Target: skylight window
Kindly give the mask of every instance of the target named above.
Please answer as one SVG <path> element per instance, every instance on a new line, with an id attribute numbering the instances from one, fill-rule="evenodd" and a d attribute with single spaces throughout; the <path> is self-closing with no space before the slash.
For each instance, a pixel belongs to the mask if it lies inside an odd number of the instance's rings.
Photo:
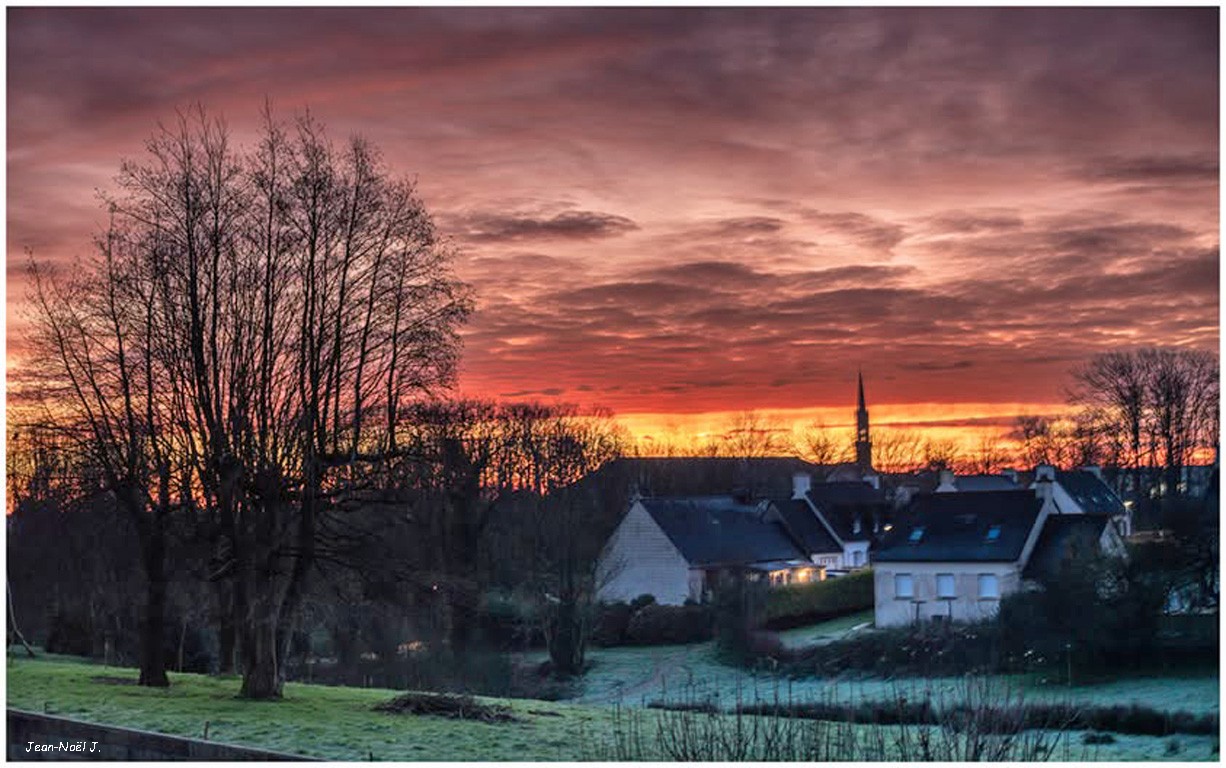
<path id="1" fill-rule="evenodd" d="M 992 525 L 987 532 L 986 539 L 989 542 L 993 542 L 999 539 L 1001 532 L 1001 525 Z"/>
<path id="2" fill-rule="evenodd" d="M 909 537 L 909 541 L 913 543 L 919 542 L 922 538 L 925 530 L 923 526 L 918 526 L 913 528 Z"/>

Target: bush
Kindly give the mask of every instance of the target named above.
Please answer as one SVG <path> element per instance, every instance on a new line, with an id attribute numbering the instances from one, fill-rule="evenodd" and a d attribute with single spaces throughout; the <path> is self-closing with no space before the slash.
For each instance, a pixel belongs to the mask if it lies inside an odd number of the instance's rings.
<path id="1" fill-rule="evenodd" d="M 713 636 L 711 611 L 705 606 L 670 606 L 649 604 L 636 612 L 629 621 L 626 636 L 630 644 L 639 645 L 682 644 L 705 641 Z"/>
<path id="2" fill-rule="evenodd" d="M 544 645 L 544 638 L 541 631 L 542 619 L 539 607 L 531 602 L 520 597 L 500 592 L 491 592 L 483 595 L 479 608 L 477 622 L 483 639 L 493 647 L 502 650 L 520 650 Z"/>
<path id="3" fill-rule="evenodd" d="M 767 598 L 762 617 L 764 624 L 772 628 L 780 629 L 869 609 L 874 606 L 874 580 L 872 571 L 867 569 L 841 577 L 803 584 L 791 585 L 771 590 Z"/>
<path id="4" fill-rule="evenodd" d="M 993 621 L 971 624 L 937 625 L 928 624 L 871 631 L 826 644 L 802 649 L 786 663 L 787 672 L 794 675 L 834 675 L 846 671 L 861 671 L 885 676 L 908 675 L 952 675 L 996 672 L 1001 669 L 1000 632 Z"/>
<path id="5" fill-rule="evenodd" d="M 634 610 L 630 605 L 624 602 L 600 604 L 596 610 L 596 615 L 590 641 L 595 645 L 601 647 L 611 647 L 625 644 L 627 640 L 626 635 Z"/>
<path id="6" fill-rule="evenodd" d="M 629 605 L 632 611 L 636 612 L 642 608 L 656 603 L 656 599 L 654 595 L 645 593 L 638 596 L 632 600 Z"/>
<path id="7" fill-rule="evenodd" d="M 1089 745 L 1096 745 L 1111 744 L 1116 742 L 1115 737 L 1109 733 L 1089 732 L 1083 736 L 1083 743 Z"/>

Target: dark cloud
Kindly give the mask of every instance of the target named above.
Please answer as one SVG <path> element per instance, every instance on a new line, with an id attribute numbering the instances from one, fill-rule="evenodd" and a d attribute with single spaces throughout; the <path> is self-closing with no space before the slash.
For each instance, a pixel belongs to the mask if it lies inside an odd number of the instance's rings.
<path id="1" fill-rule="evenodd" d="M 493 213 L 479 213 L 467 215 L 453 222 L 454 233 L 463 240 L 478 242 L 513 242 L 527 240 L 587 240 L 619 236 L 639 228 L 633 221 L 623 216 L 589 211 L 565 211 L 549 217 L 536 217 L 528 215 L 505 215 Z"/>
<path id="2" fill-rule="evenodd" d="M 1080 169 L 1079 176 L 1090 180 L 1116 182 L 1174 183 L 1189 182 L 1216 184 L 1219 178 L 1219 165 L 1216 155 L 1182 156 L 1168 156 L 1146 156 L 1101 158 Z"/>

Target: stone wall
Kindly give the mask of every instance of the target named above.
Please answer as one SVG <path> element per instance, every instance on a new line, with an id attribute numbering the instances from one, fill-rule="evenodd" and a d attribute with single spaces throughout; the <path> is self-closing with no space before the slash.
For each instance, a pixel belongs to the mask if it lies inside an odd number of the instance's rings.
<path id="1" fill-rule="evenodd" d="M 205 761 L 304 761 L 312 758 L 114 726 L 94 724 L 64 717 L 7 709 L 7 760 L 12 761 L 116 760 L 131 761 L 165 761 L 182 760 Z M 54 748 L 46 751 L 27 751 L 31 741 L 36 745 L 50 745 Z"/>

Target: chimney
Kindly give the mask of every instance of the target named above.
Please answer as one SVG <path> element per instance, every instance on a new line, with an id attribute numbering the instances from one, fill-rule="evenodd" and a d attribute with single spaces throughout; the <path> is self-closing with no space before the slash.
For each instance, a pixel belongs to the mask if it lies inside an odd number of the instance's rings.
<path id="1" fill-rule="evenodd" d="M 793 491 L 792 489 L 792 499 L 800 499 L 805 497 L 811 488 L 811 474 L 798 472 L 793 474 L 792 481 Z"/>
<path id="2" fill-rule="evenodd" d="M 868 473 L 863 477 L 863 481 L 874 488 L 876 490 L 880 490 L 880 476 L 875 473 Z"/>
<path id="3" fill-rule="evenodd" d="M 1045 506 L 1053 500 L 1053 491 L 1055 479 L 1055 468 L 1051 465 L 1041 464 L 1035 467 L 1035 474 L 1034 489 L 1037 497 L 1043 502 Z"/>
<path id="4" fill-rule="evenodd" d="M 1101 481 L 1103 480 L 1102 470 L 1100 466 L 1096 465 L 1087 465 L 1080 467 L 1080 470 L 1091 474 Z"/>
<path id="5" fill-rule="evenodd" d="M 999 474 L 1008 479 L 1015 484 L 1018 484 L 1019 476 L 1017 469 L 1008 468 L 1000 470 Z"/>
<path id="6" fill-rule="evenodd" d="M 941 469 L 939 475 L 940 481 L 934 492 L 942 493 L 956 492 L 957 488 L 953 471 L 949 469 Z"/>

